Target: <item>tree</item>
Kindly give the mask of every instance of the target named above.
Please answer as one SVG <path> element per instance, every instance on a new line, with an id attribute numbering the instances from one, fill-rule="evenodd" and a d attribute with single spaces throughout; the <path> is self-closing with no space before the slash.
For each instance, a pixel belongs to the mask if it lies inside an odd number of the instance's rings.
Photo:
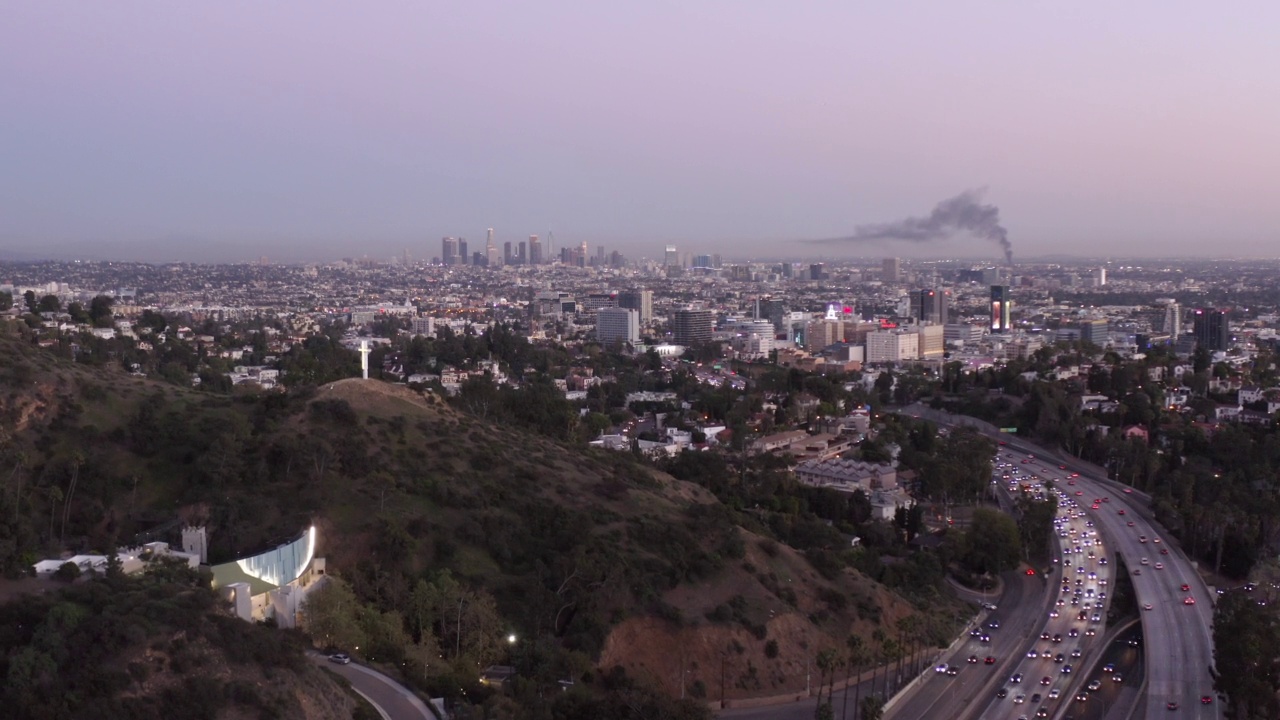
<path id="1" fill-rule="evenodd" d="M 360 604 L 350 586 L 338 577 L 331 575 L 326 577 L 325 586 L 310 593 L 302 607 L 303 625 L 310 634 L 325 647 L 358 648 L 365 644 L 365 632 L 360 622 Z"/>
<path id="2" fill-rule="evenodd" d="M 962 559 L 972 572 L 979 573 L 997 573 L 1017 567 L 1022 545 L 1018 526 L 1012 518 L 994 509 L 980 507 L 974 510 L 970 526 L 964 537 L 967 550 Z"/>
<path id="3" fill-rule="evenodd" d="M 58 580 L 69 583 L 73 582 L 81 576 L 81 569 L 78 564 L 68 561 L 59 566 L 54 575 Z"/>
<path id="4" fill-rule="evenodd" d="M 12 293 L 5 291 L 0 291 L 0 312 L 7 311 L 13 307 L 13 297 Z"/>
<path id="5" fill-rule="evenodd" d="M 56 295 L 46 295 L 41 298 L 37 306 L 37 311 L 42 313 L 46 312 L 53 313 L 58 313 L 61 309 L 61 301 Z"/>
<path id="6" fill-rule="evenodd" d="M 113 324 L 113 311 L 114 299 L 108 296 L 100 295 L 93 298 L 91 302 L 89 313 L 91 321 L 95 327 L 102 328 L 110 328 Z"/>

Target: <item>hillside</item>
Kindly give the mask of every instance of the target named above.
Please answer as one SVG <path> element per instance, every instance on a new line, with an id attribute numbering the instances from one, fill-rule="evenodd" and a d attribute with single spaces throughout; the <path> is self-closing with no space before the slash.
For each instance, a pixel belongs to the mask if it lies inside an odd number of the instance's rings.
<path id="1" fill-rule="evenodd" d="M 0 676 L 7 678 L 0 692 L 6 718 L 154 718 L 338 720 L 370 716 L 371 710 L 330 676 L 304 659 L 304 638 L 231 618 L 214 592 L 197 587 L 198 577 L 184 567 L 171 567 L 143 576 L 82 581 L 53 593 L 25 596 L 0 608 Z"/>
<path id="2" fill-rule="evenodd" d="M 262 549 L 314 522 L 329 566 L 381 620 L 365 626 L 385 658 L 404 657 L 409 679 L 445 693 L 469 680 L 466 664 L 508 659 L 546 684 L 614 665 L 678 695 L 681 665 L 698 692 L 717 698 L 722 655 L 731 655 L 728 697 L 763 695 L 804 687 L 802 668 L 822 648 L 843 648 L 852 634 L 868 639 L 877 627 L 895 635 L 899 621 L 922 612 L 906 599 L 848 568 L 820 575 L 805 556 L 772 538 L 767 527 L 724 505 L 696 482 L 679 481 L 623 453 L 588 450 L 485 420 L 483 406 L 462 413 L 435 397 L 377 381 L 344 380 L 302 393 L 230 398 L 69 364 L 15 339 L 0 337 L 0 356 L 14 360 L 0 367 L 0 418 L 8 432 L 0 456 L 0 475 L 11 478 L 3 500 L 17 551 L 4 561 L 12 572 L 33 548 L 101 548 L 157 526 L 200 521 L 209 527 L 213 563 Z M 512 659 L 496 644 L 476 645 L 468 624 L 483 624 L 495 638 L 513 632 L 530 642 Z M 934 608 L 941 622 L 924 622 L 940 639 L 959 607 L 942 603 Z M 464 620 L 462 607 L 483 609 L 490 597 L 495 611 Z"/>

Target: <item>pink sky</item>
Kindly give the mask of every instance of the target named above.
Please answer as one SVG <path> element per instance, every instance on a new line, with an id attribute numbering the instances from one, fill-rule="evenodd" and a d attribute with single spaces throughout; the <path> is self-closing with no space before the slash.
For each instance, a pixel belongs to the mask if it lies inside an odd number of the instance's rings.
<path id="1" fill-rule="evenodd" d="M 9 3 L 0 26 L 0 260 L 18 254 L 165 253 L 165 259 L 323 258 L 361 253 L 433 255 L 443 234 L 479 239 L 493 226 L 501 242 L 553 230 L 558 238 L 654 257 L 668 241 L 693 251 L 812 255 L 814 248 L 785 241 L 848 234 L 855 225 L 927 213 L 937 201 L 969 188 L 987 187 L 1020 258 L 1047 253 L 1130 255 L 1229 254 L 1274 256 L 1280 219 L 1275 176 L 1280 164 L 1280 44 L 1280 5 L 1273 3 L 1132 2 L 1117 5 L 1014 3 L 696 2 L 591 3 L 546 1 L 534 3 L 79 3 Z M 934 246 L 878 245 L 860 253 L 999 255 L 981 242 L 958 238 Z"/>

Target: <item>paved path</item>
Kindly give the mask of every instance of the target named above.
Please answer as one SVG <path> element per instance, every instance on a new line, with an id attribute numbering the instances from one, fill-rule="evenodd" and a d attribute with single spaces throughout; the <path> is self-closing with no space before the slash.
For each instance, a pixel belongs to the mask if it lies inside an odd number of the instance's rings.
<path id="1" fill-rule="evenodd" d="M 327 668 L 342 676 L 363 696 L 373 704 L 385 720 L 435 720 L 435 716 L 423 701 L 406 688 L 386 675 L 355 663 L 344 665 L 329 662 L 326 656 L 316 653 L 308 653 L 310 659 L 316 664 Z"/>

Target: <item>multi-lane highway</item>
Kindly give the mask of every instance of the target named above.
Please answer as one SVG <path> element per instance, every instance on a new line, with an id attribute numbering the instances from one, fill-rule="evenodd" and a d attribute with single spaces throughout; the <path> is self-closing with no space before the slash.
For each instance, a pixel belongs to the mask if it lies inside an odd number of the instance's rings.
<path id="1" fill-rule="evenodd" d="M 1135 717 L 1187 717 L 1202 720 L 1219 720 L 1224 709 L 1214 694 L 1210 672 L 1213 660 L 1211 631 L 1212 615 L 1212 596 L 1190 560 L 1151 521 L 1143 500 L 1131 494 L 1121 485 L 1089 474 L 1087 467 L 1068 458 L 1062 459 L 1040 447 L 1007 435 L 1002 450 L 1038 458 L 1027 463 L 1047 472 L 1055 469 L 1070 476 L 1075 473 L 1072 497 L 1109 500 L 1094 510 L 1091 503 L 1085 507 L 1086 516 L 1093 521 L 1114 557 L 1122 557 L 1128 567 L 1139 607 L 1152 607 L 1140 612 L 1146 643 L 1146 679 L 1143 713 L 1135 713 Z M 969 424 L 962 416 L 939 417 L 927 410 L 922 412 L 946 423 Z"/>

